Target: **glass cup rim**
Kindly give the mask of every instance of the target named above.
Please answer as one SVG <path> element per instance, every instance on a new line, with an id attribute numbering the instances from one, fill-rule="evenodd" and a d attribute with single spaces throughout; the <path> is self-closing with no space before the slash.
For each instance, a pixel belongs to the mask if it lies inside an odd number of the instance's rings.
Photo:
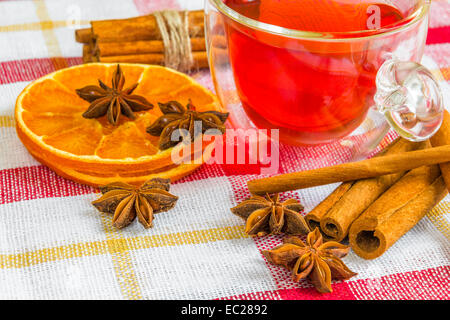
<path id="1" fill-rule="evenodd" d="M 422 5 L 413 13 L 409 17 L 415 16 L 412 20 L 400 27 L 396 27 L 380 29 L 382 31 L 372 35 L 367 35 L 367 30 L 344 32 L 320 32 L 304 31 L 286 28 L 258 21 L 244 16 L 224 4 L 222 0 L 206 0 L 212 3 L 217 10 L 229 18 L 249 28 L 281 36 L 304 40 L 335 42 L 362 40 L 376 38 L 400 32 L 406 29 L 420 21 L 427 16 L 431 4 L 431 0 L 424 0 Z"/>

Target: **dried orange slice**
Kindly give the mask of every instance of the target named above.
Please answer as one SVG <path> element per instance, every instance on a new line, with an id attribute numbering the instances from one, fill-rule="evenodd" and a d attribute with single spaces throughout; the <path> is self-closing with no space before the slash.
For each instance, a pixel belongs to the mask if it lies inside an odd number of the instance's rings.
<path id="1" fill-rule="evenodd" d="M 117 126 L 110 125 L 104 117 L 93 119 L 82 118 L 82 113 L 87 110 L 89 103 L 77 96 L 75 89 L 91 84 L 96 84 L 98 78 L 109 85 L 117 64 L 92 63 L 59 70 L 33 82 L 25 88 L 16 101 L 15 117 L 18 136 L 33 156 L 56 171 L 67 172 L 66 176 L 81 174 L 89 176 L 104 175 L 112 177 L 118 174 L 139 176 L 160 169 L 192 171 L 192 166 L 174 165 L 171 158 L 172 148 L 162 151 L 158 150 L 158 137 L 150 136 L 145 130 L 161 113 L 156 103 L 176 100 L 186 106 L 190 98 L 198 111 L 214 110 L 224 112 L 215 95 L 186 75 L 162 66 L 131 64 L 120 64 L 126 79 L 125 87 L 139 83 L 135 93 L 143 96 L 156 107 L 152 109 L 135 113 L 137 119 L 131 120 L 122 116 Z M 96 185 L 92 178 L 88 184 Z"/>

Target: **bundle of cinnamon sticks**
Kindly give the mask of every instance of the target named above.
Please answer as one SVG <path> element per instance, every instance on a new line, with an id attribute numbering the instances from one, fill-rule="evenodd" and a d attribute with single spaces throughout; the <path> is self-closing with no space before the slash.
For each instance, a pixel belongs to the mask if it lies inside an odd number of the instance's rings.
<path id="1" fill-rule="evenodd" d="M 125 19 L 91 21 L 91 28 L 79 29 L 75 31 L 75 38 L 77 42 L 83 43 L 83 62 L 136 63 L 164 65 L 164 45 L 161 34 L 155 16 L 151 14 L 144 16 L 136 17 Z M 192 68 L 203 68 L 208 67 L 208 62 L 204 35 L 204 16 L 203 11 L 188 11 L 188 25 L 192 55 L 194 62 Z"/>
<path id="2" fill-rule="evenodd" d="M 379 257 L 407 232 L 419 222 L 421 218 L 444 198 L 450 189 L 450 114 L 445 110 L 443 124 L 438 132 L 428 141 L 417 143 L 398 138 L 379 155 L 371 159 L 329 167 L 249 181 L 248 186 L 251 193 L 260 194 L 279 192 L 338 182 L 343 182 L 336 189 L 308 214 L 304 217 L 312 229 L 318 227 L 327 240 L 343 241 L 348 236 L 352 250 L 364 259 L 373 259 Z"/>

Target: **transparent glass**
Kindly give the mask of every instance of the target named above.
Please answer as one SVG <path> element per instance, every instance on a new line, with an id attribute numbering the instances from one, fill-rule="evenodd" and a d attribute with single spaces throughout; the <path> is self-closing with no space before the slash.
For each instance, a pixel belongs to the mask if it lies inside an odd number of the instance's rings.
<path id="1" fill-rule="evenodd" d="M 422 57 L 428 28 L 429 0 L 395 0 L 395 7 L 404 17 L 401 23 L 382 28 L 344 32 L 325 32 L 294 30 L 262 22 L 240 14 L 224 4 L 223 0 L 206 0 L 205 11 L 208 56 L 215 88 L 221 102 L 230 112 L 230 121 L 235 128 L 255 128 L 279 129 L 280 141 L 292 145 L 315 145 L 344 139 L 356 135 L 365 140 L 363 153 L 375 147 L 391 126 L 401 135 L 413 141 L 425 140 L 437 131 L 442 121 L 442 98 L 437 84 L 431 73 L 419 64 Z M 386 3 L 394 7 L 391 1 L 377 0 L 377 4 Z M 261 0 L 234 0 L 248 2 Z"/>

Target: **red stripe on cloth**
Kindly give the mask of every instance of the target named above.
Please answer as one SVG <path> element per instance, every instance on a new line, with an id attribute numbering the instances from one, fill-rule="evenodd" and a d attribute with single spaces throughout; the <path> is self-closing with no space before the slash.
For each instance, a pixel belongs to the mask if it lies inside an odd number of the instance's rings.
<path id="1" fill-rule="evenodd" d="M 356 300 L 356 296 L 352 292 L 349 287 L 348 283 L 341 282 L 332 284 L 333 292 L 331 293 L 320 293 L 313 287 L 302 288 L 280 289 L 272 291 L 267 291 L 243 294 L 220 298 L 216 300 Z"/>
<path id="2" fill-rule="evenodd" d="M 428 34 L 426 43 L 429 44 L 445 43 L 450 42 L 450 26 L 444 26 L 446 27 L 433 28 L 428 30 Z"/>
<path id="3" fill-rule="evenodd" d="M 40 58 L 38 59 L 32 59 L 8 61 L 4 62 L 0 62 L 0 84 L 6 84 L 10 83 L 28 81 L 32 81 L 48 74 L 56 70 L 54 58 Z M 69 67 L 75 65 L 82 63 L 82 59 L 78 57 L 70 57 L 68 58 L 63 58 Z"/>
<path id="4" fill-rule="evenodd" d="M 71 196 L 93 193 L 94 188 L 76 183 L 58 176 L 47 167 L 41 165 L 39 166 L 25 167 L 19 168 L 0 170 L 0 204 L 4 204 L 19 201 L 29 200 L 43 198 Z"/>
<path id="5" fill-rule="evenodd" d="M 384 300 L 387 299 L 402 299 L 447 300 L 450 298 L 450 266 L 443 266 L 441 267 L 431 268 L 423 270 L 395 274 L 374 279 L 367 279 L 348 282 L 349 287 L 358 299 Z"/>
<path id="6" fill-rule="evenodd" d="M 339 283 L 333 283 L 332 286 L 333 292 L 329 293 L 320 293 L 314 287 L 308 288 L 282 289 L 277 291 L 283 300 L 356 300 L 356 296 L 352 292 L 347 282 L 341 282 Z"/>

